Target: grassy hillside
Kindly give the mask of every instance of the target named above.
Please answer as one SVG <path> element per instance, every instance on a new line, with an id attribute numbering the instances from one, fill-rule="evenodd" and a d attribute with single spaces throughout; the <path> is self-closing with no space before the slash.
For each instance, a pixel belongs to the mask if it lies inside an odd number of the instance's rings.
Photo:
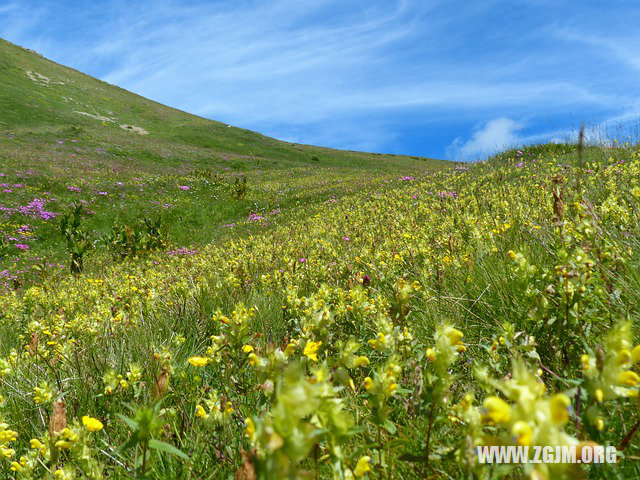
<path id="1" fill-rule="evenodd" d="M 0 391 L 3 401 L 4 474 L 38 479 L 57 469 L 69 478 L 233 478 L 517 478 L 562 479 L 589 478 L 639 478 L 638 405 L 640 347 L 637 340 L 640 235 L 640 153 L 636 148 L 588 149 L 584 166 L 577 163 L 574 146 L 553 145 L 508 152 L 486 163 L 406 180 L 397 185 L 374 185 L 335 201 L 301 208 L 290 220 L 252 235 L 169 256 L 159 254 L 110 266 L 98 275 L 69 276 L 62 283 L 46 281 L 24 293 L 0 297 Z M 618 447 L 618 463 L 592 467 L 559 463 L 500 466 L 478 464 L 475 445 L 566 445 L 593 452 L 596 445 Z"/>
<path id="2" fill-rule="evenodd" d="M 283 142 L 255 133 L 198 117 L 166 107 L 47 60 L 34 53 L 0 40 L 0 243 L 0 259 L 4 264 L 5 278 L 19 284 L 31 281 L 26 267 L 41 261 L 41 270 L 56 270 L 67 256 L 64 238 L 58 231 L 60 217 L 75 204 L 82 204 L 85 229 L 91 232 L 90 241 L 97 246 L 86 268 L 95 268 L 103 263 L 101 256 L 106 249 L 102 237 L 112 230 L 137 225 L 144 219 L 161 219 L 169 232 L 168 243 L 175 247 L 205 244 L 253 224 L 251 215 L 265 216 L 286 215 L 303 205 L 316 203 L 360 189 L 363 182 L 400 181 L 402 176 L 424 173 L 445 167 L 447 162 L 398 156 L 350 152 Z M 246 192 L 235 189 L 246 180 Z"/>
<path id="3" fill-rule="evenodd" d="M 159 104 L 45 59 L 38 54 L 0 40 L 0 81 L 3 87 L 0 93 L 1 118 L 0 127 L 10 132 L 35 134 L 39 139 L 48 140 L 54 135 L 84 134 L 86 139 L 131 149 L 132 153 L 147 151 L 147 155 L 135 159 L 137 164 L 153 163 L 155 167 L 176 166 L 182 155 L 191 155 L 186 159 L 209 166 L 234 166 L 226 162 L 221 154 L 236 154 L 246 157 L 253 155 L 255 161 L 261 158 L 275 161 L 274 165 L 293 165 L 302 163 L 315 166 L 370 167 L 377 171 L 424 166 L 425 159 L 342 151 L 325 148 L 282 142 L 256 133 L 192 115 Z M 314 156 L 322 160 L 318 163 L 311 163 Z"/>

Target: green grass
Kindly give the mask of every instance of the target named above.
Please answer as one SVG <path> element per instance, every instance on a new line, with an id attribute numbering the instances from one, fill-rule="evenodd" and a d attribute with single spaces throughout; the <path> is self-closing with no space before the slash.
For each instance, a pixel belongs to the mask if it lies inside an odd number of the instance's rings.
<path id="1" fill-rule="evenodd" d="M 512 150 L 488 161 L 393 184 L 366 184 L 357 192 L 327 203 L 303 205 L 287 218 L 255 224 L 255 230 L 175 257 L 161 253 L 103 266 L 102 271 L 43 280 L 39 287 L 0 298 L 1 367 L 4 422 L 20 436 L 10 445 L 23 455 L 32 437 L 47 442 L 53 399 L 63 397 L 69 424 L 82 434 L 65 457 L 64 466 L 87 475 L 96 467 L 116 478 L 143 477 L 142 448 L 121 452 L 115 449 L 127 441 L 131 428 L 118 416 L 154 403 L 154 386 L 164 367 L 172 373 L 153 435 L 190 455 L 188 464 L 167 454 L 153 453 L 144 468 L 146 478 L 229 478 L 242 464 L 241 450 L 250 451 L 250 462 L 266 479 L 317 471 L 318 478 L 332 478 L 331 465 L 353 469 L 363 456 L 371 457 L 371 478 L 519 478 L 522 468 L 473 465 L 467 442 L 512 444 L 515 421 L 531 424 L 534 445 L 561 445 L 588 440 L 620 447 L 629 438 L 619 465 L 590 470 L 593 478 L 638 478 L 638 441 L 630 433 L 638 423 L 637 400 L 622 397 L 616 368 L 630 373 L 638 367 L 618 362 L 623 350 L 637 346 L 637 321 L 629 332 L 612 328 L 640 313 L 637 290 L 640 286 L 640 239 L 635 229 L 640 209 L 639 154 L 636 148 L 587 148 L 584 171 L 577 168 L 575 147 L 550 145 L 527 148 L 521 158 Z M 512 419 L 494 426 L 487 424 L 484 401 L 498 395 L 511 405 Z M 455 325 L 464 335 L 465 353 L 441 339 L 443 324 Z M 550 398 L 568 398 L 567 420 L 553 423 L 548 414 Z M 582 355 L 606 359 L 604 373 L 582 373 Z M 104 431 L 90 435 L 74 422 L 88 414 L 104 423 Z M 553 465 L 547 478 L 576 478 L 582 467 Z M 402 369 L 392 377 L 399 389 L 392 395 L 383 395 L 390 367 Z M 555 218 L 553 187 L 559 186 L 565 208 Z M 257 431 L 252 443 L 243 433 L 245 418 L 253 418 Z M 316 361 L 303 353 L 311 341 L 322 342 Z M 230 401 L 235 411 L 218 418 L 211 409 Z M 53 398 L 36 404 L 33 393 L 35 387 L 47 389 Z M 187 360 L 195 355 L 210 358 L 206 367 L 192 367 Z M 273 430 L 284 440 L 285 449 L 269 449 Z M 300 343 L 286 359 L 278 351 L 293 339 Z M 93 465 L 82 464 L 77 448 L 87 448 Z M 254 366 L 242 346 L 251 344 L 257 356 Z M 467 414 L 461 407 L 466 394 L 475 399 Z M 355 356 L 366 356 L 371 364 L 353 367 Z M 595 399 L 596 387 L 608 392 L 600 404 Z M 197 416 L 197 404 L 205 407 L 208 421 Z M 594 409 L 607 427 L 596 429 Z M 386 345 L 375 344 L 384 332 Z M 367 376 L 375 385 L 367 391 Z M 319 418 L 307 412 L 311 404 Z M 118 386 L 118 374 L 127 382 Z"/>

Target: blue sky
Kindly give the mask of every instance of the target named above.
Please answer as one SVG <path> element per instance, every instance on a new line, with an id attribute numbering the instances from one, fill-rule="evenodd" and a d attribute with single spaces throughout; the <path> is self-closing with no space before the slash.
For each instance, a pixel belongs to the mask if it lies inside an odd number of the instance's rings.
<path id="1" fill-rule="evenodd" d="M 165 104 L 200 115 L 290 141 L 343 148 L 473 160 L 505 146 L 571 138 L 576 127 L 583 119 L 597 131 L 635 130 L 640 113 L 640 6 L 637 1 L 554 1 L 308 0 L 92 1 L 0 0 L 0 37 L 42 53 L 46 57 Z"/>

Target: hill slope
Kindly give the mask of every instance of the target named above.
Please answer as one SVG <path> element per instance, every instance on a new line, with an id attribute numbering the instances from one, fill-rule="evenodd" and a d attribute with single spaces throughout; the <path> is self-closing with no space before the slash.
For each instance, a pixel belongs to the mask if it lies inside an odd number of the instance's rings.
<path id="1" fill-rule="evenodd" d="M 528 478 L 551 480 L 640 478 L 638 412 L 640 348 L 637 341 L 640 279 L 640 153 L 637 148 L 590 149 L 584 163 L 576 161 L 575 147 L 554 145 L 509 152 L 491 162 L 454 169 L 382 187 L 370 183 L 358 193 L 302 210 L 290 222 L 266 227 L 262 232 L 173 256 L 162 252 L 134 261 L 119 262 L 96 274 L 73 276 L 0 297 L 1 453 L 0 473 L 11 479 L 10 465 L 25 478 L 52 478 L 51 470 L 62 469 L 61 478 L 235 479 Z M 617 464 L 587 465 L 548 463 L 493 465 L 478 463 L 476 445 L 577 447 L 577 458 L 597 444 L 625 449 Z M 152 452 L 146 462 L 139 461 L 148 447 Z M 65 420 L 69 429 L 54 433 Z"/>
<path id="2" fill-rule="evenodd" d="M 447 167 L 448 162 L 410 157 L 345 151 L 283 142 L 259 134 L 195 116 L 164 106 L 50 61 L 35 53 L 0 40 L 0 261 L 11 262 L 13 271 L 22 271 L 24 264 L 46 257 L 48 262 L 57 262 L 66 257 L 64 241 L 58 231 L 58 218 L 76 204 L 84 205 L 84 223 L 94 243 L 112 230 L 158 217 L 169 229 L 169 242 L 175 246 L 202 245 L 240 229 L 253 228 L 255 217 L 285 215 L 304 205 L 317 203 L 360 189 L 363 183 L 397 181 L 403 176 L 421 174 Z"/>
<path id="3" fill-rule="evenodd" d="M 179 154 L 184 148 L 204 163 L 215 161 L 224 164 L 221 157 L 215 158 L 215 153 L 234 154 L 311 164 L 313 155 L 322 158 L 322 164 L 370 167 L 384 171 L 389 168 L 408 168 L 439 164 L 435 161 L 411 157 L 348 152 L 319 147 L 300 145 L 279 141 L 254 132 L 238 128 L 185 113 L 149 100 L 50 61 L 33 52 L 0 40 L 0 129 L 43 135 L 48 134 L 64 135 L 70 132 L 82 132 L 95 141 L 148 150 L 157 160 Z"/>

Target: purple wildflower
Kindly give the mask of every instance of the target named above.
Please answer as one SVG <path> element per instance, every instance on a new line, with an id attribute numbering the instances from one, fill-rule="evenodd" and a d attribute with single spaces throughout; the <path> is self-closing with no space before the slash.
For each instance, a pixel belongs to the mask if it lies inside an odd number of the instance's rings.
<path id="1" fill-rule="evenodd" d="M 257 222 L 261 221 L 265 219 L 265 217 L 255 213 L 249 214 L 248 221 L 253 222 Z"/>

